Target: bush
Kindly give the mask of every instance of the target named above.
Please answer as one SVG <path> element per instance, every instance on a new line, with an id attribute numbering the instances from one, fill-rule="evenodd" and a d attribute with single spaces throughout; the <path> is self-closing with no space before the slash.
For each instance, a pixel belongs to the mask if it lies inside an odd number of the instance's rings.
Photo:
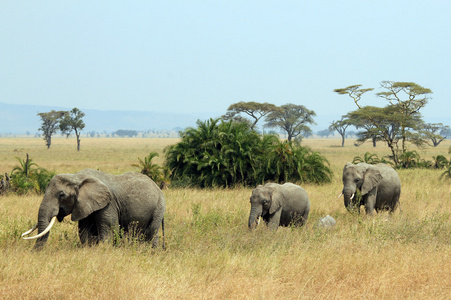
<path id="1" fill-rule="evenodd" d="M 306 147 L 302 147 L 297 141 L 293 142 L 283 141 L 285 142 L 277 142 L 262 159 L 268 162 L 265 172 L 264 181 L 285 182 L 297 182 L 302 183 L 304 182 L 319 183 L 331 182 L 332 173 L 329 167 L 329 162 L 317 152 L 313 151 Z"/>
<path id="2" fill-rule="evenodd" d="M 363 162 L 369 164 L 373 164 L 383 163 L 392 165 L 392 163 L 388 161 L 384 158 L 380 159 L 379 158 L 377 154 L 371 154 L 370 152 L 366 152 L 363 157 L 363 158 L 359 156 L 354 157 L 352 163 L 355 164 Z"/>
<path id="3" fill-rule="evenodd" d="M 141 169 L 140 172 L 141 173 L 147 176 L 153 180 L 156 184 L 160 186 L 162 182 L 164 182 L 166 179 L 165 169 L 162 167 L 152 162 L 152 159 L 159 156 L 159 154 L 155 152 L 150 152 L 148 156 L 144 158 L 144 160 L 138 158 L 139 162 L 139 164 L 132 164 L 132 166 L 137 167 Z"/>
<path id="4" fill-rule="evenodd" d="M 50 172 L 43 168 L 39 168 L 37 164 L 32 162 L 32 160 L 28 158 L 28 153 L 27 155 L 27 159 L 23 160 L 17 157 L 17 159 L 19 162 L 19 166 L 14 167 L 11 173 L 11 187 L 13 191 L 19 194 L 25 194 L 31 191 L 38 193 L 45 193 L 46 188 L 48 184 L 55 174 L 54 172 Z"/>
<path id="5" fill-rule="evenodd" d="M 433 161 L 426 160 L 420 157 L 420 155 L 415 151 L 407 151 L 399 157 L 399 164 L 394 168 L 401 169 L 426 168 L 431 169 L 445 169 L 441 176 L 443 178 L 451 178 L 451 159 L 449 160 L 442 155 L 438 155 L 433 157 Z M 383 158 L 380 161 L 376 154 L 372 154 L 368 152 L 366 152 L 363 158 L 358 156 L 354 157 L 353 162 L 355 164 L 363 162 L 370 164 L 383 163 L 393 165 L 392 163 L 387 161 Z"/>
<path id="6" fill-rule="evenodd" d="M 246 185 L 253 186 L 267 181 L 284 182 L 288 181 L 299 182 L 330 182 L 332 174 L 329 168 L 327 160 L 319 154 L 301 146 L 296 142 L 280 142 L 276 135 L 267 135 L 261 136 L 250 128 L 248 124 L 233 121 L 225 122 L 218 119 L 211 119 L 204 122 L 197 121 L 198 128 L 189 128 L 179 133 L 182 141 L 165 149 L 166 157 L 166 166 L 171 172 L 172 186 L 177 186 L 178 182 L 197 187 L 228 187 L 236 185 Z"/>

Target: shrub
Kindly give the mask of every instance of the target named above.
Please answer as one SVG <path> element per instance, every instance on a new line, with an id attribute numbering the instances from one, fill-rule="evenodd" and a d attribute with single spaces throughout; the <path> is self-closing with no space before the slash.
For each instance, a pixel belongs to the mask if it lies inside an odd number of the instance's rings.
<path id="1" fill-rule="evenodd" d="M 17 157 L 17 159 L 19 162 L 19 166 L 14 167 L 11 173 L 11 187 L 16 193 L 21 194 L 25 194 L 31 191 L 38 193 L 44 193 L 48 184 L 55 174 L 54 172 L 50 172 L 43 168 L 39 168 L 37 164 L 32 162 L 32 160 L 28 158 L 28 153 L 25 161 Z"/>
<path id="2" fill-rule="evenodd" d="M 165 169 L 157 164 L 152 163 L 153 158 L 157 157 L 160 155 L 158 153 L 154 152 L 150 152 L 148 156 L 144 158 L 144 160 L 138 158 L 139 162 L 138 164 L 132 164 L 132 166 L 137 167 L 141 169 L 140 173 L 141 173 L 147 176 L 153 180 L 153 181 L 159 185 L 163 182 L 164 182 L 166 177 L 165 173 Z"/>
<path id="3" fill-rule="evenodd" d="M 276 135 L 267 135 L 261 136 L 250 128 L 248 124 L 233 121 L 225 122 L 218 119 L 211 119 L 204 122 L 197 121 L 198 128 L 189 128 L 184 131 L 180 132 L 181 142 L 166 148 L 166 166 L 171 172 L 171 177 L 173 186 L 179 182 L 198 187 L 228 187 L 236 185 L 255 185 L 269 180 L 279 182 L 291 181 L 300 182 L 330 182 L 332 174 L 328 166 L 327 160 L 319 154 L 301 146 L 295 142 L 280 142 Z"/>
<path id="4" fill-rule="evenodd" d="M 450 163 L 446 158 L 445 156 L 441 155 L 437 155 L 435 158 L 435 156 L 433 157 L 434 161 L 433 166 L 437 169 L 443 169 L 449 166 L 450 164 Z"/>
<path id="5" fill-rule="evenodd" d="M 317 152 L 301 146 L 298 141 L 291 142 L 287 141 L 282 142 L 277 142 L 270 151 L 267 156 L 267 166 L 265 174 L 265 181 L 285 182 L 289 181 L 303 183 L 303 182 L 320 183 L 331 182 L 332 173 L 329 167 L 329 162 Z"/>
<path id="6" fill-rule="evenodd" d="M 401 169 L 424 168 L 446 169 L 451 163 L 451 159 L 449 162 L 443 155 L 438 155 L 435 157 L 433 157 L 433 161 L 426 160 L 420 157 L 420 155 L 415 151 L 407 151 L 399 157 L 399 164 L 394 168 Z M 389 164 L 393 166 L 392 162 L 385 160 L 385 158 L 379 159 L 377 155 L 366 152 L 363 158 L 359 156 L 354 157 L 352 162 L 355 164 L 362 162 L 370 164 L 384 163 Z"/>
<path id="7" fill-rule="evenodd" d="M 442 180 L 443 179 L 447 179 L 451 180 L 451 163 L 441 175 Z"/>
<path id="8" fill-rule="evenodd" d="M 384 158 L 380 159 L 379 158 L 377 154 L 371 154 L 370 152 L 366 152 L 363 157 L 363 158 L 359 156 L 355 156 L 352 162 L 353 164 L 357 164 L 363 162 L 369 164 L 373 164 L 383 163 L 391 165 L 393 165 L 392 162 L 388 161 Z"/>

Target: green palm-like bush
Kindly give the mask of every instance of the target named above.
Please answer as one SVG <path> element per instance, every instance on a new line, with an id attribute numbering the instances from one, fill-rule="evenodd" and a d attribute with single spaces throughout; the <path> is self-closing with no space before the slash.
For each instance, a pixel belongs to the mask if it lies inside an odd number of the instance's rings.
<path id="1" fill-rule="evenodd" d="M 139 163 L 137 164 L 132 164 L 132 166 L 140 168 L 140 173 L 144 174 L 150 178 L 159 185 L 165 180 L 165 169 L 157 164 L 153 164 L 152 160 L 160 155 L 156 152 L 150 152 L 148 156 L 144 158 L 144 160 L 138 158 Z"/>
<path id="2" fill-rule="evenodd" d="M 451 180 L 451 163 L 441 175 L 442 180 L 443 179 L 446 179 Z"/>
<path id="3" fill-rule="evenodd" d="M 14 167 L 11 172 L 11 186 L 14 191 L 19 194 L 25 194 L 31 191 L 38 193 L 44 193 L 48 184 L 55 174 L 54 172 L 47 171 L 46 169 L 38 167 L 36 163 L 32 162 L 32 159 L 29 159 L 27 154 L 27 159 L 22 160 L 18 157 L 15 158 L 19 161 L 19 166 Z"/>
<path id="4" fill-rule="evenodd" d="M 278 142 L 268 154 L 266 174 L 265 180 L 268 180 L 278 182 L 287 182 L 289 181 L 302 183 L 304 182 L 319 183 L 331 182 L 332 173 L 329 167 L 329 162 L 317 152 L 313 151 L 306 147 L 303 147 L 296 141 L 291 142 L 287 141 Z"/>
<path id="5" fill-rule="evenodd" d="M 381 162 L 377 154 L 373 154 L 369 152 L 366 152 L 363 158 L 359 156 L 354 157 L 352 163 L 355 164 L 363 162 L 369 164 L 376 164 Z"/>
<path id="6" fill-rule="evenodd" d="M 449 166 L 450 165 L 450 161 L 447 160 L 445 156 L 441 155 L 438 155 L 433 157 L 434 161 L 433 166 L 437 169 L 443 169 Z"/>
<path id="7" fill-rule="evenodd" d="M 363 162 L 365 163 L 375 165 L 373 164 L 383 163 L 388 164 L 393 166 L 393 163 L 389 161 L 387 161 L 384 157 L 380 159 L 379 158 L 377 154 L 373 154 L 369 152 L 366 152 L 363 157 L 363 158 L 359 156 L 354 157 L 353 161 L 352 162 L 353 164 L 357 164 Z"/>
<path id="8" fill-rule="evenodd" d="M 232 186 L 236 184 L 247 184 L 253 181 L 258 177 L 257 172 L 253 167 L 258 164 L 256 160 L 259 150 L 257 146 L 260 142 L 260 138 L 256 132 L 249 130 L 249 125 L 232 121 L 228 122 L 220 122 L 219 119 L 210 119 L 205 122 L 197 121 L 198 128 L 189 128 L 180 133 L 182 141 L 165 149 L 166 155 L 166 166 L 171 172 L 172 179 L 184 182 L 188 185 L 203 187 L 216 186 Z"/>
<path id="9" fill-rule="evenodd" d="M 183 185 L 188 185 L 200 187 L 228 187 L 236 185 L 254 185 L 268 181 L 284 182 L 288 181 L 305 182 L 325 182 L 330 181 L 331 173 L 326 160 L 320 155 L 300 146 L 298 143 L 280 142 L 276 135 L 269 135 L 261 136 L 251 129 L 248 124 L 233 121 L 225 122 L 218 119 L 211 119 L 204 122 L 198 120 L 196 128 L 189 128 L 180 133 L 181 138 L 180 142 L 165 149 L 166 161 L 166 166 L 171 172 L 172 186 Z"/>

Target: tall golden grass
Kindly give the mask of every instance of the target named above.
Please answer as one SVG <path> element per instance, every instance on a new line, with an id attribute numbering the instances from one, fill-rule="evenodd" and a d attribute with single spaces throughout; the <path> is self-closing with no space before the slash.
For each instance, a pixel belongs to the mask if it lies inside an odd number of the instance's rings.
<path id="1" fill-rule="evenodd" d="M 34 243 L 20 239 L 20 234 L 34 225 L 42 196 L 30 194 L 25 196 L 9 195 L 0 197 L 0 299 L 11 299 L 236 299 L 451 299 L 451 189 L 449 181 L 440 180 L 440 170 L 399 170 L 402 184 L 401 202 L 402 212 L 397 211 L 391 216 L 385 213 L 372 217 L 352 215 L 345 210 L 342 199 L 336 199 L 342 188 L 341 173 L 344 164 L 357 155 L 362 156 L 367 151 L 383 156 L 389 152 L 381 142 L 374 150 L 369 144 L 354 148 L 352 141 L 347 141 L 344 148 L 339 147 L 340 140 L 329 139 L 315 140 L 307 139 L 303 143 L 319 151 L 329 159 L 334 175 L 332 183 L 325 185 L 304 185 L 310 197 L 312 209 L 307 226 L 302 228 L 281 228 L 274 233 L 261 226 L 251 233 L 247 229 L 247 220 L 250 208 L 249 199 L 252 188 L 218 189 L 169 189 L 164 191 L 167 200 L 166 223 L 166 250 L 150 248 L 149 244 L 137 242 L 132 238 L 124 238 L 115 245 L 105 243 L 90 247 L 82 247 L 77 236 L 77 225 L 68 218 L 53 227 L 46 247 L 40 252 L 31 252 Z M 0 143 L 0 172 L 8 172 L 18 163 L 15 157 L 24 158 L 27 152 L 39 166 L 58 173 L 75 172 L 88 167 L 116 174 L 137 169 L 130 165 L 153 150 L 161 154 L 156 163 L 162 163 L 164 146 L 178 141 L 174 139 L 83 139 L 81 151 L 77 152 L 75 139 L 56 138 L 48 151 L 40 138 L 1 138 Z M 451 143 L 447 141 L 438 147 L 418 150 L 422 157 L 429 159 L 439 154 L 449 157 L 448 148 Z M 315 221 L 328 214 L 338 221 L 333 229 L 320 229 L 315 226 Z"/>

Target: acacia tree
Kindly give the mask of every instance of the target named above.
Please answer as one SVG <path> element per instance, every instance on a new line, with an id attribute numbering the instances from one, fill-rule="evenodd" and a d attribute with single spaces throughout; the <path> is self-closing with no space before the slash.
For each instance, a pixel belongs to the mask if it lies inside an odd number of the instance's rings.
<path id="1" fill-rule="evenodd" d="M 85 124 L 82 119 L 85 115 L 85 113 L 84 113 L 77 108 L 73 108 L 71 111 L 65 114 L 64 115 L 60 121 L 59 127 L 62 133 L 67 135 L 68 138 L 73 130 L 75 134 L 77 141 L 77 151 L 80 151 L 80 137 L 81 131 L 85 126 Z"/>
<path id="2" fill-rule="evenodd" d="M 417 84 L 412 82 L 403 82 L 383 81 L 381 83 L 381 87 L 386 90 L 376 94 L 376 95 L 389 101 L 389 103 L 395 107 L 400 116 L 404 121 L 400 123 L 402 150 L 403 155 L 407 150 L 406 141 L 410 140 L 419 145 L 426 143 L 424 136 L 422 136 L 417 132 L 412 133 L 408 131 L 408 127 L 417 130 L 421 129 L 418 127 L 422 122 L 419 112 L 427 103 L 429 99 L 428 95 L 432 93 L 432 91 Z M 419 120 L 416 124 L 412 124 L 413 119 Z"/>
<path id="3" fill-rule="evenodd" d="M 412 82 L 401 82 L 383 81 L 380 86 L 385 90 L 376 94 L 376 95 L 389 101 L 389 105 L 384 108 L 370 107 L 362 107 L 359 103 L 363 94 L 374 89 L 360 89 L 361 85 L 355 85 L 340 89 L 334 89 L 339 94 L 345 94 L 351 97 L 359 109 L 351 114 L 357 117 L 368 120 L 374 127 L 369 130 L 368 133 L 377 137 L 386 142 L 392 153 L 392 158 L 396 166 L 399 165 L 399 157 L 407 152 L 407 140 L 416 145 L 421 145 L 426 142 L 425 137 L 419 132 L 420 126 L 423 122 L 419 112 L 426 104 L 428 100 L 428 94 L 432 93 L 431 89 L 424 88 L 417 84 Z M 401 141 L 401 149 L 399 149 L 399 141 Z"/>
<path id="4" fill-rule="evenodd" d="M 308 110 L 305 106 L 301 105 L 289 104 L 285 104 L 275 110 L 269 114 L 266 118 L 266 122 L 265 127 L 273 128 L 278 127 L 282 129 L 287 133 L 288 137 L 288 141 L 291 141 L 293 138 L 311 135 L 311 128 L 306 124 L 315 124 L 313 117 L 317 114 L 312 110 Z"/>
<path id="5" fill-rule="evenodd" d="M 450 128 L 448 125 L 444 125 L 441 123 L 427 123 L 422 126 L 422 130 L 429 140 L 431 140 L 433 146 L 435 147 L 439 145 L 443 140 L 447 138 L 450 130 Z"/>
<path id="6" fill-rule="evenodd" d="M 354 113 L 352 112 L 345 115 L 350 125 L 353 125 L 357 129 L 364 129 L 361 131 L 357 132 L 358 137 L 358 142 L 362 143 L 367 140 L 371 140 L 374 148 L 376 146 L 378 141 L 382 140 L 381 139 L 378 134 L 377 128 L 375 126 L 367 117 L 365 114 Z M 366 106 L 369 110 L 375 107 Z"/>
<path id="7" fill-rule="evenodd" d="M 346 130 L 350 124 L 347 119 L 346 120 L 344 116 L 342 116 L 341 120 L 333 121 L 332 121 L 330 126 L 329 127 L 329 131 L 336 131 L 341 135 L 342 139 L 342 147 L 344 147 L 345 140 L 346 134 Z"/>
<path id="8" fill-rule="evenodd" d="M 58 111 L 52 110 L 52 111 L 44 113 L 38 113 L 37 115 L 41 117 L 42 122 L 41 126 L 38 130 L 42 131 L 44 136 L 44 140 L 46 141 L 47 148 L 49 149 L 51 145 L 51 139 L 53 134 L 57 132 L 61 118 L 67 113 L 69 112 L 65 111 Z"/>
<path id="9" fill-rule="evenodd" d="M 231 120 L 242 122 L 246 122 L 250 124 L 251 130 L 255 130 L 255 128 L 259 120 L 266 116 L 275 110 L 276 106 L 270 103 L 246 102 L 240 101 L 242 102 L 235 103 L 229 106 L 226 114 L 222 116 L 222 119 L 226 121 Z M 253 119 L 251 122 L 249 119 L 241 117 L 241 113 L 247 115 Z"/>

